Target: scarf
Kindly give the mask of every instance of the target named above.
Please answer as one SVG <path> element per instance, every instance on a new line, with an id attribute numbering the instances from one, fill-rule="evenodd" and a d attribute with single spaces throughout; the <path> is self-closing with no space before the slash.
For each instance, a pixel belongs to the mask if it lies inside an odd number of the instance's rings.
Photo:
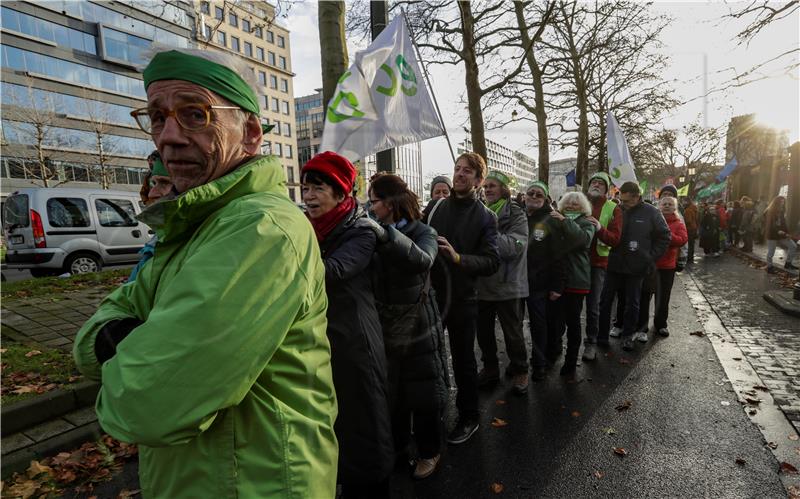
<path id="1" fill-rule="evenodd" d="M 326 213 L 315 219 L 309 219 L 316 234 L 318 242 L 322 242 L 328 235 L 341 221 L 356 205 L 355 199 L 351 196 L 349 196 L 335 207 Z"/>
<path id="2" fill-rule="evenodd" d="M 488 208 L 496 214 L 499 215 L 500 210 L 506 205 L 508 199 L 502 198 L 492 204 L 487 206 Z"/>

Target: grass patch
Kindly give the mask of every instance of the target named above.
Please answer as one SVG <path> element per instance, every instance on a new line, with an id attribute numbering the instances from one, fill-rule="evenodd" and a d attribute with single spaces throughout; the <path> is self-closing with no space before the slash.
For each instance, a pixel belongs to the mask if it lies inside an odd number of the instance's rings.
<path id="1" fill-rule="evenodd" d="M 66 387 L 82 379 L 77 370 L 71 354 L 60 350 L 22 344 L 5 342 L 4 349 L 0 349 L 2 366 L 2 385 L 0 389 L 0 401 L 3 405 L 16 402 L 28 398 L 59 388 Z"/>
<path id="2" fill-rule="evenodd" d="M 124 283 L 130 274 L 130 268 L 103 271 L 98 273 L 80 274 L 66 278 L 52 277 L 37 278 L 9 283 L 3 283 L 0 295 L 3 300 L 10 299 L 20 299 L 45 296 L 62 293 L 87 289 L 108 288 L 109 291 Z"/>

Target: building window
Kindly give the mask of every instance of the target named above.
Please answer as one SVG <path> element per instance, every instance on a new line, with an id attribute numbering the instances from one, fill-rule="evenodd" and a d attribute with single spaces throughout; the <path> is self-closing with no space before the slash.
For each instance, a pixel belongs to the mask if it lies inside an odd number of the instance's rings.
<path id="1" fill-rule="evenodd" d="M 260 85 L 265 86 L 266 84 L 266 73 L 262 71 L 259 71 L 258 74 L 258 80 Z"/>
<path id="2" fill-rule="evenodd" d="M 281 133 L 281 122 L 279 121 L 275 121 L 273 130 L 273 134 L 278 135 L 282 134 Z"/>
<path id="3" fill-rule="evenodd" d="M 262 149 L 262 154 L 269 155 L 273 154 L 272 153 L 271 141 L 263 141 L 262 144 L 261 151 Z"/>
<path id="4" fill-rule="evenodd" d="M 218 30 L 217 35 L 217 42 L 219 45 L 226 46 L 226 33 Z"/>
<path id="5" fill-rule="evenodd" d="M 282 155 L 282 144 L 277 142 L 274 144 L 273 153 L 273 154 L 279 157 L 283 156 Z"/>
<path id="6" fill-rule="evenodd" d="M 239 38 L 231 36 L 231 49 L 236 52 L 240 52 L 240 43 Z"/>
<path id="7" fill-rule="evenodd" d="M 261 26 L 256 26 L 254 30 L 254 32 L 255 36 L 261 39 L 263 39 L 263 30 Z"/>
<path id="8" fill-rule="evenodd" d="M 101 25 L 99 32 L 102 41 L 103 59 L 107 60 L 124 61 L 132 63 L 137 65 L 145 63 L 144 52 L 150 48 L 151 44 L 150 40 L 109 28 Z"/>
<path id="9" fill-rule="evenodd" d="M 270 43 L 274 43 L 274 34 L 272 31 L 268 30 L 266 34 L 266 40 Z"/>
<path id="10" fill-rule="evenodd" d="M 288 158 L 292 158 L 293 156 L 292 146 L 290 145 L 286 145 L 285 152 L 285 157 Z M 292 168 L 288 168 L 292 178 L 289 180 L 292 182 L 294 181 Z"/>
<path id="11" fill-rule="evenodd" d="M 279 56 L 279 67 L 282 69 L 286 70 L 287 68 L 287 61 L 285 57 L 283 56 Z"/>
<path id="12" fill-rule="evenodd" d="M 210 14 L 210 4 L 207 2 L 201 2 L 201 12 L 205 14 Z"/>
<path id="13" fill-rule="evenodd" d="M 251 43 L 249 42 L 244 42 L 244 52 L 245 56 L 250 57 L 254 56 L 253 55 L 253 47 Z"/>
<path id="14" fill-rule="evenodd" d="M 288 189 L 290 199 L 294 202 L 296 202 L 296 197 L 295 190 L 290 188 L 289 191 Z"/>
<path id="15" fill-rule="evenodd" d="M 269 109 L 269 96 L 265 95 L 262 95 L 263 105 L 263 109 L 266 111 L 270 110 Z"/>
<path id="16" fill-rule="evenodd" d="M 224 18 L 224 12 L 223 8 L 219 7 L 215 7 L 215 17 L 216 19 L 223 20 Z"/>
<path id="17" fill-rule="evenodd" d="M 238 27 L 238 17 L 235 13 L 231 12 L 230 11 L 228 21 L 229 19 L 229 24 L 234 27 Z"/>
<path id="18" fill-rule="evenodd" d="M 281 78 L 281 91 L 285 93 L 288 93 L 288 80 L 283 78 Z"/>
<path id="19" fill-rule="evenodd" d="M 210 40 L 212 34 L 212 30 L 211 26 L 206 24 L 205 26 L 204 24 L 204 36 L 206 40 Z"/>
<path id="20" fill-rule="evenodd" d="M 281 101 L 282 109 L 283 114 L 289 115 L 290 113 L 290 109 L 289 102 L 287 101 Z"/>
<path id="21" fill-rule="evenodd" d="M 287 137 L 291 137 L 291 127 L 289 123 L 287 122 L 288 123 L 283 123 L 283 135 Z"/>
<path id="22" fill-rule="evenodd" d="M 280 111 L 279 105 L 279 101 L 278 99 L 273 97 L 271 100 L 272 104 L 272 111 L 277 113 L 278 112 Z"/>
<path id="23" fill-rule="evenodd" d="M 250 33 L 251 29 L 251 25 L 249 20 L 242 19 L 242 30 L 248 33 Z"/>
<path id="24" fill-rule="evenodd" d="M 290 183 L 294 183 L 295 179 L 294 170 L 292 166 L 288 166 L 286 170 L 287 172 L 287 181 Z M 284 157 L 291 158 L 291 146 L 287 145 L 286 148 L 286 156 Z"/>
<path id="25" fill-rule="evenodd" d="M 279 88 L 278 87 L 278 79 L 276 75 L 270 75 L 270 88 L 275 89 Z"/>
<path id="26" fill-rule="evenodd" d="M 284 37 L 279 35 L 277 38 L 277 43 L 278 47 L 283 48 L 285 48 L 285 39 Z"/>
<path id="27" fill-rule="evenodd" d="M 256 55 L 257 59 L 263 62 L 265 59 L 265 54 L 264 49 L 260 47 L 256 47 Z"/>
<path id="28" fill-rule="evenodd" d="M 59 46 L 75 49 L 95 55 L 97 55 L 95 37 L 89 34 L 57 24 L 4 7 L 2 7 L 2 13 L 0 19 L 3 28 L 53 42 Z"/>
<path id="29" fill-rule="evenodd" d="M 268 51 L 268 56 L 267 60 L 268 64 L 275 66 L 275 53 L 270 51 Z"/>

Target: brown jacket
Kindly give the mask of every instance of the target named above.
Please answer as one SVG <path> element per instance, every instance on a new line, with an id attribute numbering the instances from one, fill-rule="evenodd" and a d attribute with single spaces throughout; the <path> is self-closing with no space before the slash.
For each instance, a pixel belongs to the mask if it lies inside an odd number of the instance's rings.
<path id="1" fill-rule="evenodd" d="M 698 210 L 696 204 L 691 204 L 686 207 L 683 214 L 686 228 L 689 234 L 697 234 L 698 230 Z"/>

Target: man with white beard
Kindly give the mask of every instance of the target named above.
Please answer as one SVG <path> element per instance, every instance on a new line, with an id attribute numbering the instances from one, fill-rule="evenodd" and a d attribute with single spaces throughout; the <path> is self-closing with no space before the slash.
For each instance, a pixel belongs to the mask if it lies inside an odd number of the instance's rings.
<path id="1" fill-rule="evenodd" d="M 593 361 L 596 357 L 596 344 L 607 345 L 609 341 L 608 337 L 598 337 L 599 325 L 599 309 L 600 297 L 603 287 L 610 248 L 617 246 L 621 238 L 622 228 L 622 210 L 612 201 L 607 198 L 611 183 L 610 178 L 605 172 L 597 172 L 589 180 L 588 197 L 592 205 L 592 217 L 587 217 L 595 226 L 597 230 L 590 249 L 591 279 L 591 288 L 586 300 L 586 333 L 583 357 L 584 361 Z"/>

